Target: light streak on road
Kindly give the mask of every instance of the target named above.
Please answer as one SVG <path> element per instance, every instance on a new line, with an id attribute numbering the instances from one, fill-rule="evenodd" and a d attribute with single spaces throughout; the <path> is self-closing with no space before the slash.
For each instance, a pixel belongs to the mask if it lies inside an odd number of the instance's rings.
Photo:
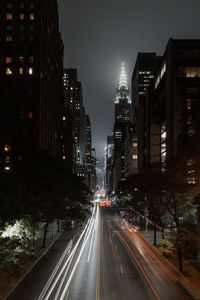
<path id="1" fill-rule="evenodd" d="M 141 265 L 134 254 L 133 253 L 129 245 L 128 244 L 118 231 L 116 231 L 116 232 L 121 239 L 127 247 L 132 256 L 136 262 L 139 268 L 147 281 L 153 292 L 158 300 L 160 300 L 160 298 L 158 294 L 152 284 L 150 280 L 147 275 L 143 269 Z"/>
<path id="2" fill-rule="evenodd" d="M 110 223 L 111 222 L 107 221 L 108 226 L 109 238 L 110 242 L 113 255 L 116 268 L 118 278 L 120 285 L 120 286 L 122 293 L 123 299 L 126 299 L 125 296 L 124 290 L 120 274 L 119 270 L 119 266 L 118 265 L 116 256 L 112 240 L 111 236 L 110 227 Z"/>
<path id="3" fill-rule="evenodd" d="M 81 248 L 79 255 L 71 272 L 68 280 L 63 291 L 63 292 L 60 297 L 59 300 L 64 300 L 64 299 L 66 295 L 70 284 L 77 267 L 83 252 L 87 243 L 93 227 L 93 223 L 91 227 L 90 225 L 90 228 L 84 243 Z M 93 222 L 94 224 L 94 220 L 92 220 Z"/>
<path id="4" fill-rule="evenodd" d="M 168 264 L 168 261 L 153 245 L 148 242 L 142 234 L 137 231 L 136 233 L 133 229 L 132 232 L 129 230 L 131 225 L 129 223 L 128 226 L 125 222 L 121 222 L 118 224 L 117 222 L 116 224 L 123 232 L 127 237 L 133 246 L 136 252 L 140 255 L 142 260 L 146 263 L 155 276 L 159 281 L 163 281 L 158 273 L 158 271 L 162 271 L 164 276 L 163 278 L 166 283 L 166 279 L 173 288 L 180 298 L 185 299 L 175 283 L 176 282 L 178 281 L 180 277 L 185 277 L 169 262 Z M 141 248 L 144 251 L 140 251 Z"/>
<path id="5" fill-rule="evenodd" d="M 87 243 L 92 230 L 93 228 L 94 230 L 94 224 L 96 220 L 95 217 L 95 213 L 96 215 L 96 219 L 98 215 L 96 212 L 96 205 L 93 209 L 92 215 L 90 219 L 88 221 L 84 229 L 74 247 L 67 259 L 66 258 L 67 254 L 69 250 L 69 244 L 67 247 L 58 263 L 55 268 L 50 277 L 39 296 L 36 300 L 48 300 L 51 296 L 51 295 L 59 281 L 62 276 L 61 284 L 60 282 L 55 298 L 54 299 L 54 300 L 58 299 L 60 300 L 64 298 L 62 297 L 66 297 L 67 292 L 68 288 L 73 276 L 76 269 L 81 256 L 84 250 Z M 59 294 L 62 288 L 62 286 L 67 276 L 74 257 L 79 246 L 83 238 L 84 237 L 79 255 L 71 273 L 70 274 L 69 278 L 62 294 L 59 298 Z M 65 258 L 66 260 L 64 263 Z M 98 208 L 97 211 L 98 212 Z"/>

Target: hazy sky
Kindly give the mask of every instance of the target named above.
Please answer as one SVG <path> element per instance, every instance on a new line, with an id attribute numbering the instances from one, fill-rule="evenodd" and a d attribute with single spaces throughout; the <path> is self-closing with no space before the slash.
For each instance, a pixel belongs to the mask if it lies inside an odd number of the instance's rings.
<path id="1" fill-rule="evenodd" d="M 79 80 L 82 81 L 84 101 L 85 108 L 91 119 L 92 126 L 93 144 L 96 149 L 98 158 L 102 158 L 106 141 L 106 135 L 112 135 L 114 111 L 114 101 L 120 73 L 121 62 L 125 62 L 129 82 L 134 66 L 137 52 L 157 52 L 157 54 L 163 54 L 167 42 L 170 37 L 177 38 L 200 38 L 200 0 L 87 0 L 58 0 L 59 5 L 60 23 L 60 28 L 65 48 L 65 67 L 72 67 L 78 69 Z"/>

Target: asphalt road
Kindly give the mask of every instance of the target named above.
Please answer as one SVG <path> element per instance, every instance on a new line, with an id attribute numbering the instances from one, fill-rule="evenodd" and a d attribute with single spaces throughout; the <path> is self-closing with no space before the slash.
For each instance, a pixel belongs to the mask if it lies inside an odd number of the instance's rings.
<path id="1" fill-rule="evenodd" d="M 170 300 L 191 299 L 181 287 L 178 282 L 181 275 L 138 231 L 135 231 L 134 227 L 121 219 L 115 209 L 104 207 L 100 207 L 97 205 L 94 210 L 92 217 L 88 223 L 76 244 L 74 244 L 70 252 L 66 250 L 61 257 L 56 267 L 49 277 L 49 279 L 37 293 L 33 298 L 17 295 L 13 299 L 25 300 L 29 299 L 36 300 L 96 300 L 102 299 L 109 300 L 117 300 L 134 299 L 138 300 L 157 299 Z"/>

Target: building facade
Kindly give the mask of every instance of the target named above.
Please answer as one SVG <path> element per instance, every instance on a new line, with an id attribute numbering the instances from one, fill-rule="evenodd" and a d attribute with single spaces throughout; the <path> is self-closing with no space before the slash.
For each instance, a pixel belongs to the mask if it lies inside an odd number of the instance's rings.
<path id="1" fill-rule="evenodd" d="M 132 121 L 135 127 L 135 135 L 134 140 L 138 147 L 137 152 L 137 171 L 140 171 L 142 167 L 144 158 L 142 153 L 141 148 L 145 142 L 146 135 L 145 122 L 143 118 L 146 112 L 145 112 L 143 104 L 143 100 L 155 75 L 155 73 L 158 67 L 161 58 L 157 56 L 156 57 L 156 53 L 146 52 L 148 53 L 138 53 L 137 57 L 132 76 Z M 139 144 L 137 141 L 140 139 Z"/>
<path id="2" fill-rule="evenodd" d="M 192 137 L 200 130 L 194 126 L 194 118 L 195 110 L 198 106 L 200 102 L 200 40 L 180 40 L 170 39 L 167 45 L 166 49 L 149 90 L 146 96 L 142 100 L 142 110 L 138 118 L 142 118 L 147 128 L 140 134 L 145 138 L 145 142 L 141 145 L 140 149 L 143 160 L 140 168 L 155 164 L 160 165 L 161 171 L 165 171 L 167 164 L 182 151 L 180 143 L 180 138 L 184 133 L 186 141 L 187 136 Z M 193 180 L 191 175 L 191 182 Z"/>
<path id="3" fill-rule="evenodd" d="M 56 0 L 51 1 L 8 1 L 1 2 L 0 19 L 0 81 L 5 91 L 11 92 L 13 98 L 17 104 L 18 114 L 19 118 L 23 124 L 24 132 L 24 138 L 29 136 L 37 148 L 45 150 L 52 155 L 62 156 L 61 144 L 59 140 L 63 105 L 62 71 L 63 69 L 63 44 L 59 30 L 58 19 L 58 6 Z M 8 145 L 13 149 L 16 145 Z"/>

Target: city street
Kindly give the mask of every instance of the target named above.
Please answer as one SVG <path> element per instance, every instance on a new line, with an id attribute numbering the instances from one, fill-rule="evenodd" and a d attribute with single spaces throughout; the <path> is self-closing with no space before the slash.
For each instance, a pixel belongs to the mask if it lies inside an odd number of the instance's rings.
<path id="1" fill-rule="evenodd" d="M 132 225 L 121 219 L 115 209 L 108 207 L 99 207 L 99 205 L 95 205 L 92 216 L 79 238 L 73 246 L 71 242 L 65 243 L 70 240 L 64 237 L 56 243 L 21 283 L 8 299 L 31 300 L 78 300 L 103 299 L 107 300 L 136 299 L 162 299 L 166 300 L 191 299 L 179 285 L 178 280 L 181 275 Z M 50 263 L 56 265 L 51 273 L 47 272 Z"/>
<path id="2" fill-rule="evenodd" d="M 92 216 L 79 239 L 69 254 L 68 249 L 65 249 L 56 267 L 41 291 L 38 291 L 38 296 L 33 298 L 29 294 L 20 298 L 20 294 L 13 294 L 14 299 L 32 299 L 45 300 L 49 299 L 60 300 L 64 299 L 77 300 L 109 299 L 113 300 L 122 299 L 175 299 L 191 299 L 177 282 L 181 275 L 141 234 L 131 225 L 121 219 L 115 209 L 108 207 L 100 207 L 97 204 L 94 208 Z M 37 280 L 35 277 L 35 285 L 37 285 Z"/>

